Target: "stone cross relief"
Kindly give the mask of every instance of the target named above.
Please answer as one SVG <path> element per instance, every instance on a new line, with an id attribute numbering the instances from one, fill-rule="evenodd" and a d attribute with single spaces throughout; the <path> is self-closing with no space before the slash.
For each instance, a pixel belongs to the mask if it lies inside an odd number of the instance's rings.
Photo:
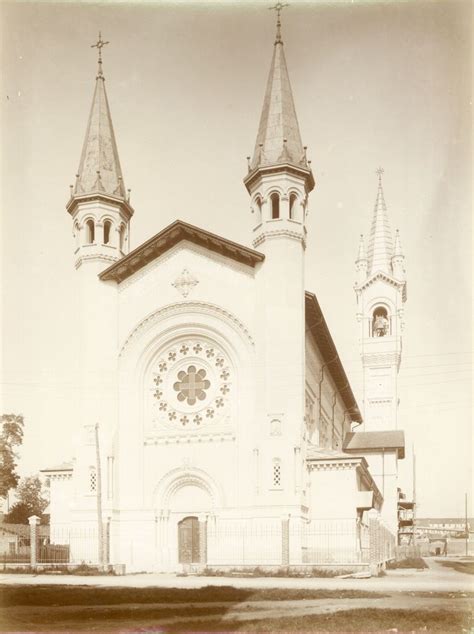
<path id="1" fill-rule="evenodd" d="M 174 286 L 181 294 L 185 299 L 188 295 L 199 282 L 189 271 L 185 268 L 172 284 L 173 288 Z"/>

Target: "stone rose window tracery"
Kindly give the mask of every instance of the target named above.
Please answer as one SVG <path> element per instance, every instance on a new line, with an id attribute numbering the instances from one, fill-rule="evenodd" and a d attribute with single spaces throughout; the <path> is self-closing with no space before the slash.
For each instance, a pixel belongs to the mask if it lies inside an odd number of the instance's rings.
<path id="1" fill-rule="evenodd" d="M 186 400 L 188 405 L 194 405 L 197 399 L 203 401 L 206 397 L 206 391 L 210 386 L 210 381 L 204 377 L 206 377 L 206 370 L 202 369 L 197 370 L 195 366 L 192 365 L 188 367 L 187 371 L 180 371 L 178 374 L 178 381 L 173 384 L 174 390 L 178 392 L 177 399 L 182 402 Z"/>
<path id="2" fill-rule="evenodd" d="M 178 340 L 166 347 L 153 363 L 151 379 L 149 385 L 151 396 L 151 421 L 155 429 L 164 428 L 178 430 L 183 433 L 207 427 L 230 423 L 230 405 L 234 390 L 232 369 L 227 356 L 216 342 L 209 342 L 203 338 L 187 338 Z"/>

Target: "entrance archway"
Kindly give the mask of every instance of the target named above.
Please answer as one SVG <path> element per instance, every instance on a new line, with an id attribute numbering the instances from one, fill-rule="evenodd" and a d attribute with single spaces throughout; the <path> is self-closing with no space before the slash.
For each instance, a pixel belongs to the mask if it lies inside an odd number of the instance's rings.
<path id="1" fill-rule="evenodd" d="M 198 518 L 194 516 L 189 516 L 178 522 L 178 561 L 182 564 L 191 564 L 200 562 L 200 528 Z"/>

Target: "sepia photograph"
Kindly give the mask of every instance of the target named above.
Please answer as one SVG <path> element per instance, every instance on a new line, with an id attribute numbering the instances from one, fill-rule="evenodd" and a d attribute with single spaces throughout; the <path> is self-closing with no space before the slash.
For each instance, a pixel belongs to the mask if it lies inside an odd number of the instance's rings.
<path id="1" fill-rule="evenodd" d="M 1 101 L 0 612 L 0 632 L 24 632 L 473 632 L 474 531 L 472 453 L 472 2 L 465 0 L 148 1 L 116 2 L 1 0 Z"/>

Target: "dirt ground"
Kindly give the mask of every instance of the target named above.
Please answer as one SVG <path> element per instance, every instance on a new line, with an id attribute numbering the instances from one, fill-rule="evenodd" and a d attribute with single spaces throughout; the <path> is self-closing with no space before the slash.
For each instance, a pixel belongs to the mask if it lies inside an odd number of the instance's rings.
<path id="1" fill-rule="evenodd" d="M 0 631 L 19 632 L 98 632 L 251 631 L 376 632 L 398 631 L 471 632 L 474 597 L 472 576 L 441 565 L 434 560 L 427 560 L 428 568 L 421 572 L 415 570 L 389 571 L 383 577 L 368 579 L 278 579 L 179 577 L 168 575 L 136 575 L 121 577 L 73 577 L 10 575 L 0 576 L 2 602 L 0 609 Z"/>

